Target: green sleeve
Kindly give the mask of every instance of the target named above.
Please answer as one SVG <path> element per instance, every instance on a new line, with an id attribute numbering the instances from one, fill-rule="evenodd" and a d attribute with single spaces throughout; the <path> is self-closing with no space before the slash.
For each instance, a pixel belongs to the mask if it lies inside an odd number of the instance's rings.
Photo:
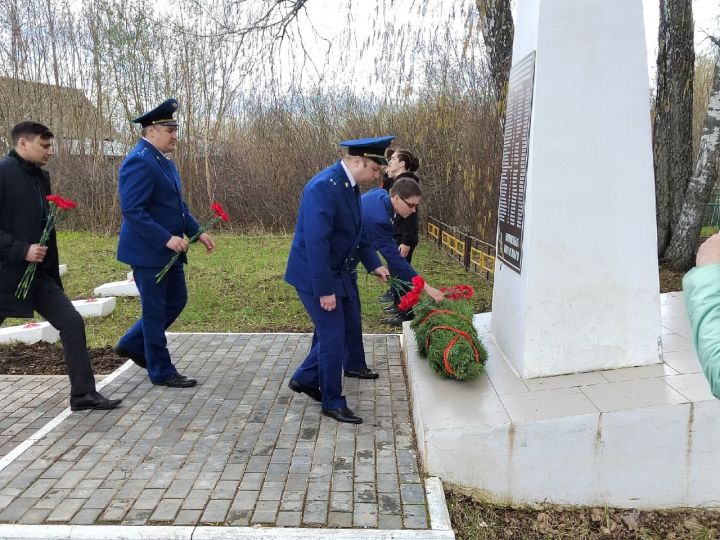
<path id="1" fill-rule="evenodd" d="M 695 348 L 702 368 L 710 385 L 711 391 L 715 397 L 720 398 L 720 264 L 714 264 L 694 268 L 684 276 L 683 281 L 684 300 L 690 323 Z"/>

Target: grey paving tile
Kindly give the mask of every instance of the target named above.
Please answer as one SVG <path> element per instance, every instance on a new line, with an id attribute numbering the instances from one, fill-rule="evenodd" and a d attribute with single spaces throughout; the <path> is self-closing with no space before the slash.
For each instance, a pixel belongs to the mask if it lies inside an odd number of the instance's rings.
<path id="1" fill-rule="evenodd" d="M 428 523 L 427 510 L 425 505 L 415 505 L 407 504 L 403 506 L 403 519 L 405 528 L 418 529 L 423 529 L 428 528 Z"/>
<path id="2" fill-rule="evenodd" d="M 403 521 L 401 515 L 387 514 L 380 514 L 378 518 L 378 529 L 385 530 L 392 530 L 403 529 Z"/>
<path id="3" fill-rule="evenodd" d="M 146 489 L 141 492 L 133 506 L 133 509 L 142 510 L 154 510 L 162 498 L 165 491 L 164 489 Z"/>
<path id="4" fill-rule="evenodd" d="M 145 525 L 148 521 L 151 515 L 151 510 L 131 508 L 126 514 L 122 521 L 122 525 Z"/>
<path id="5" fill-rule="evenodd" d="M 32 508 L 22 515 L 22 524 L 35 525 L 44 524 L 48 516 L 52 511 L 51 509 L 46 509 Z"/>
<path id="6" fill-rule="evenodd" d="M 353 492 L 332 492 L 330 498 L 330 503 L 329 510 L 332 512 L 352 512 L 353 508 Z"/>
<path id="7" fill-rule="evenodd" d="M 265 477 L 264 473 L 258 473 L 246 472 L 243 476 L 240 484 L 239 489 L 243 491 L 252 490 L 261 490 Z"/>
<path id="8" fill-rule="evenodd" d="M 188 510 L 182 509 L 178 512 L 174 522 L 175 525 L 183 525 L 185 526 L 198 524 L 201 516 L 202 512 L 201 510 Z"/>
<path id="9" fill-rule="evenodd" d="M 76 525 L 93 525 L 97 520 L 102 512 L 102 509 L 96 508 L 89 508 L 83 507 L 74 515 L 70 521 L 71 524 Z"/>
<path id="10" fill-rule="evenodd" d="M 225 499 L 220 500 L 210 500 L 206 507 L 204 512 L 201 517 L 200 522 L 207 525 L 211 525 L 222 524 L 225 520 L 232 501 Z"/>
<path id="11" fill-rule="evenodd" d="M 242 511 L 253 510 L 258 499 L 259 495 L 259 491 L 238 491 L 233 501 L 231 506 L 232 510 L 237 510 Z"/>
<path id="12" fill-rule="evenodd" d="M 271 524 L 275 522 L 279 506 L 279 501 L 258 501 L 251 519 L 251 523 L 258 523 Z"/>
<path id="13" fill-rule="evenodd" d="M 31 508 L 37 504 L 38 500 L 35 498 L 15 498 L 10 503 L 0 514 L 0 521 L 5 522 L 16 522 Z"/>
<path id="14" fill-rule="evenodd" d="M 276 525 L 279 527 L 296 527 L 300 526 L 302 518 L 302 513 L 297 511 L 279 511 L 276 520 Z"/>
<path id="15" fill-rule="evenodd" d="M 178 515 L 182 504 L 182 499 L 161 499 L 150 516 L 149 522 L 155 522 L 172 523 Z"/>
<path id="16" fill-rule="evenodd" d="M 99 522 L 103 523 L 113 523 L 122 521 L 135 500 L 133 499 L 113 499 L 108 505 L 104 512 L 100 516 Z"/>
<path id="17" fill-rule="evenodd" d="M 320 500 L 318 501 L 308 501 L 305 505 L 302 522 L 306 525 L 316 525 L 321 526 L 327 524 L 328 508 L 328 500 Z"/>
<path id="18" fill-rule="evenodd" d="M 422 484 L 402 484 L 400 487 L 400 491 L 403 504 L 423 504 L 425 501 L 425 493 Z"/>
<path id="19" fill-rule="evenodd" d="M 47 518 L 47 523 L 69 522 L 75 514 L 85 503 L 87 499 L 66 499 L 56 508 L 51 512 Z"/>
<path id="20" fill-rule="evenodd" d="M 377 527 L 378 523 L 378 511 L 377 504 L 371 503 L 361 503 L 355 503 L 353 514 L 353 526 L 358 527 Z"/>
<path id="21" fill-rule="evenodd" d="M 353 514 L 350 512 L 336 512 L 332 511 L 328 513 L 328 519 L 327 526 L 333 528 L 351 528 L 353 525 Z"/>

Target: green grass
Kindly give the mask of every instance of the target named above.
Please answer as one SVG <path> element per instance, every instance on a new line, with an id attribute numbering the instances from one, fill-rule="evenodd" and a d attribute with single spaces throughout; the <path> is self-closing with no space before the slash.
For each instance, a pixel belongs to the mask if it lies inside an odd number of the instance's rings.
<path id="1" fill-rule="evenodd" d="M 312 325 L 293 288 L 282 280 L 292 236 L 260 236 L 216 235 L 217 248 L 214 254 L 206 256 L 202 246 L 193 246 L 189 253 L 189 263 L 186 267 L 189 295 L 188 305 L 170 330 L 186 332 L 303 332 L 312 330 Z M 67 295 L 73 300 L 92 296 L 94 288 L 106 282 L 123 280 L 130 268 L 115 259 L 116 238 L 79 232 L 59 232 L 60 261 L 68 264 L 68 272 L 62 278 Z M 492 286 L 474 274 L 466 272 L 460 263 L 422 241 L 413 258 L 414 266 L 433 285 L 437 287 L 467 282 L 476 288 L 475 308 L 477 312 L 490 310 Z M 91 348 L 113 344 L 140 315 L 139 298 L 118 298 L 116 310 L 108 317 L 86 319 L 88 343 Z M 384 316 L 377 298 L 386 288 L 374 278 L 361 273 L 359 280 L 363 313 L 363 329 L 365 333 L 391 333 L 399 330 L 381 323 Z M 3 326 L 25 322 L 17 319 L 8 319 Z"/>

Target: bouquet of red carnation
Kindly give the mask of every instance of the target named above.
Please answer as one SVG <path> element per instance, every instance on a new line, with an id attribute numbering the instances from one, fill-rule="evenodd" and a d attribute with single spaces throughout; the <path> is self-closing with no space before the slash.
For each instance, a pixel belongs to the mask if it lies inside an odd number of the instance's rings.
<path id="1" fill-rule="evenodd" d="M 67 211 L 76 208 L 77 204 L 73 201 L 69 199 L 65 199 L 58 195 L 51 194 L 45 197 L 49 204 L 49 212 L 45 226 L 38 243 L 41 246 L 45 246 L 49 238 L 51 232 L 58 222 L 64 220 L 67 216 Z M 30 287 L 34 279 L 38 263 L 33 262 L 29 264 L 16 290 L 15 295 L 18 299 L 23 300 L 27 297 Z"/>
<path id="2" fill-rule="evenodd" d="M 200 226 L 198 230 L 189 240 L 190 244 L 195 243 L 202 234 L 213 227 L 217 222 L 222 221 L 226 222 L 230 219 L 219 202 L 213 202 L 211 207 L 214 212 L 214 216 L 205 223 Z M 160 282 L 180 256 L 180 253 L 176 252 L 170 260 L 156 276 L 156 283 Z"/>
<path id="3" fill-rule="evenodd" d="M 429 300 L 416 301 L 413 307 L 415 318 L 412 323 L 419 351 L 427 357 L 433 370 L 443 377 L 461 380 L 469 380 L 482 373 L 487 357 L 487 352 L 477 336 L 477 332 L 472 322 L 473 308 L 470 300 L 474 295 L 474 289 L 469 285 L 458 285 L 440 289 L 446 294 L 446 299 L 439 303 Z"/>
<path id="4" fill-rule="evenodd" d="M 406 285 L 413 287 L 401 297 L 398 307 L 399 311 L 411 311 L 413 307 L 420 301 L 425 284 L 424 280 L 421 276 L 417 275 L 412 278 L 412 283 Z"/>

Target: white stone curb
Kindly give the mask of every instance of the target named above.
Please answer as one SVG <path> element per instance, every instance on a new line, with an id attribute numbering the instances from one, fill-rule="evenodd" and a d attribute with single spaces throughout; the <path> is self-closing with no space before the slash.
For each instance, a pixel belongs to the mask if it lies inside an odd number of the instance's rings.
<path id="1" fill-rule="evenodd" d="M 452 526 L 441 480 L 439 477 L 430 477 L 425 480 L 425 488 L 428 505 L 428 511 L 430 519 L 430 526 L 433 531 L 450 531 L 452 534 Z M 453 533 L 452 538 L 455 538 Z"/>

